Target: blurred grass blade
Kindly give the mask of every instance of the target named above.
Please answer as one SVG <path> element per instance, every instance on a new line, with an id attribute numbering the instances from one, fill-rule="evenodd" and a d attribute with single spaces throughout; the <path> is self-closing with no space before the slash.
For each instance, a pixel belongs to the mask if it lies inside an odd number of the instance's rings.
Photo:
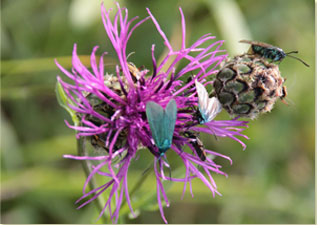
<path id="1" fill-rule="evenodd" d="M 2 65 L 1 73 L 2 77 L 6 75 L 16 74 L 31 73 L 47 71 L 53 70 L 57 70 L 57 67 L 54 62 L 54 57 L 49 57 L 47 58 L 35 58 L 31 59 L 15 60 L 9 60 L 1 61 L 1 67 Z M 57 58 L 58 62 L 66 68 L 71 68 L 72 66 L 72 59 L 71 55 L 66 57 L 59 57 Z M 80 58 L 82 62 L 85 66 L 89 66 L 90 64 L 90 56 L 80 56 Z"/>
<path id="2" fill-rule="evenodd" d="M 228 47 L 228 52 L 232 55 L 238 54 L 244 52 L 248 49 L 246 45 L 239 45 L 238 42 L 240 39 L 252 40 L 250 30 L 245 17 L 236 1 L 232 0 L 223 0 L 225 1 L 217 0 L 206 0 L 205 2 L 208 6 L 211 12 L 212 17 L 217 21 L 217 24 L 222 35 L 227 42 L 225 43 Z"/>
<path id="3" fill-rule="evenodd" d="M 2 165 L 1 169 L 2 171 L 7 170 L 15 170 L 23 167 L 24 163 L 23 157 L 23 153 L 20 142 L 19 142 L 17 133 L 11 121 L 7 117 L 3 111 L 1 109 L 0 114 L 0 123 L 1 127 L 0 131 L 1 137 L 0 135 L 1 141 L 1 165 Z"/>
<path id="4" fill-rule="evenodd" d="M 56 84 L 56 90 L 55 88 L 56 95 L 59 105 L 65 109 L 70 115 L 75 125 L 75 126 L 79 126 L 79 120 L 76 114 L 76 112 L 69 107 L 68 104 L 70 104 L 74 105 L 72 101 L 67 96 L 62 86 L 58 81 Z"/>
<path id="5" fill-rule="evenodd" d="M 67 69 L 72 67 L 72 56 L 67 56 L 63 57 L 55 57 L 41 58 L 37 58 L 18 60 L 7 60 L 1 61 L 1 77 L 4 77 L 5 75 L 22 74 L 42 72 L 57 70 L 59 70 L 54 62 L 54 58 L 58 59 L 57 60 L 63 67 Z M 81 61 L 84 66 L 89 67 L 91 66 L 90 61 L 90 55 L 78 55 Z M 109 57 L 104 57 L 105 62 L 109 64 L 115 64 L 115 60 Z"/>

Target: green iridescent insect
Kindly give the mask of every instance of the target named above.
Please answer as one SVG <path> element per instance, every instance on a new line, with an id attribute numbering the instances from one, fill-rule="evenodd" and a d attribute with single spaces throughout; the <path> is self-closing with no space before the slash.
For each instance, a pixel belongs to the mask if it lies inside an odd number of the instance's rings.
<path id="1" fill-rule="evenodd" d="M 159 158 L 164 156 L 165 152 L 171 147 L 174 130 L 177 116 L 177 107 L 176 103 L 174 99 L 170 100 L 165 109 L 163 109 L 160 105 L 156 103 L 151 101 L 146 104 L 146 113 L 152 136 L 159 151 Z"/>
<path id="2" fill-rule="evenodd" d="M 253 54 L 257 54 L 267 59 L 269 59 L 273 61 L 274 62 L 281 61 L 287 56 L 296 59 L 301 62 L 306 66 L 309 67 L 309 65 L 301 59 L 291 55 L 290 54 L 294 53 L 298 53 L 298 51 L 293 51 L 286 53 L 280 48 L 266 43 L 255 41 L 241 40 L 240 43 L 244 43 L 251 44 L 251 52 L 253 52 Z"/>

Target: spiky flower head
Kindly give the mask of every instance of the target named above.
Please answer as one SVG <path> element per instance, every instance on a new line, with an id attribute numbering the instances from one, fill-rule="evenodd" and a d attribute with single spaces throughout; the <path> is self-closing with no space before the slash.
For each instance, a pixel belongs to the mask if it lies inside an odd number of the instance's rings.
<path id="1" fill-rule="evenodd" d="M 219 194 L 212 176 L 213 173 L 227 175 L 220 170 L 221 166 L 215 163 L 209 156 L 205 159 L 198 156 L 194 138 L 190 138 L 190 134 L 196 135 L 200 132 L 213 134 L 217 137 L 228 137 L 237 141 L 244 145 L 236 136 L 248 138 L 240 133 L 246 126 L 247 122 L 235 120 L 218 121 L 213 120 L 200 126 L 196 117 L 198 102 L 195 85 L 196 80 L 205 85 L 213 83 L 207 77 L 217 73 L 217 67 L 227 56 L 224 50 L 220 50 L 223 41 L 214 41 L 215 37 L 208 34 L 203 36 L 190 46 L 186 48 L 185 37 L 185 20 L 181 9 L 182 42 L 179 50 L 174 50 L 152 13 L 147 9 L 149 16 L 133 25 L 137 17 L 128 21 L 128 10 L 117 5 L 118 10 L 113 22 L 110 17 L 110 12 L 101 5 L 102 19 L 107 34 L 117 54 L 119 63 L 115 68 L 115 76 L 104 71 L 104 60 L 102 55 L 98 65 L 95 58 L 98 47 L 94 47 L 91 57 L 91 69 L 87 69 L 80 61 L 77 54 L 77 45 L 74 46 L 72 63 L 73 67 L 71 72 L 67 71 L 60 64 L 56 63 L 62 72 L 74 82 L 70 84 L 65 82 L 58 76 L 58 80 L 70 101 L 68 107 L 75 111 L 80 121 L 80 125 L 73 125 L 66 122 L 69 127 L 77 131 L 77 137 L 87 137 L 95 147 L 103 148 L 104 152 L 101 156 L 83 156 L 65 155 L 64 157 L 78 160 L 99 161 L 99 165 L 92 165 L 92 170 L 84 185 L 83 195 L 77 202 L 83 201 L 78 208 L 80 208 L 97 198 L 107 189 L 109 189 L 109 195 L 100 216 L 108 210 L 112 222 L 117 222 L 121 205 L 124 197 L 133 215 L 134 214 L 128 188 L 128 170 L 132 159 L 136 157 L 139 148 L 148 148 L 154 156 L 154 169 L 156 180 L 157 198 L 162 218 L 166 222 L 162 206 L 162 198 L 169 207 L 169 202 L 161 180 L 169 180 L 175 182 L 184 182 L 185 186 L 195 178 L 200 178 L 213 194 Z M 169 51 L 167 55 L 158 65 L 154 54 L 155 44 L 151 49 L 153 70 L 150 74 L 148 69 L 140 70 L 127 60 L 126 45 L 133 31 L 150 17 Z M 174 100 L 178 109 L 172 141 L 171 150 L 162 155 L 155 144 L 146 115 L 146 107 L 149 102 L 155 102 L 164 108 L 170 100 Z M 166 156 L 167 153 L 176 153 L 185 167 L 185 175 L 182 179 L 164 175 L 164 166 L 169 166 Z M 91 179 L 96 175 L 105 177 L 106 181 L 103 185 L 87 192 L 86 188 Z M 223 157 L 231 161 L 229 157 L 203 148 L 203 152 L 210 155 Z M 187 64 L 178 71 L 176 69 L 181 60 L 188 60 Z M 190 146 L 192 153 L 188 153 L 183 150 L 184 145 Z M 185 84 L 182 79 L 190 79 L 190 75 L 194 76 Z M 169 63 L 169 59 L 173 59 L 168 68 L 164 67 Z M 205 43 L 209 43 L 206 47 L 202 47 Z M 108 171 L 103 171 L 106 166 Z M 189 131 L 189 135 L 184 133 Z M 119 158 L 116 163 L 115 158 Z M 115 199 L 115 204 L 111 202 Z"/>
<path id="2" fill-rule="evenodd" d="M 254 119 L 261 113 L 270 112 L 278 98 L 283 99 L 286 95 L 286 89 L 283 84 L 285 80 L 281 76 L 278 65 L 273 63 L 269 63 L 266 59 L 258 55 L 246 54 L 236 56 L 225 63 L 217 75 L 213 85 L 216 95 L 224 108 L 231 116 L 239 116 Z"/>

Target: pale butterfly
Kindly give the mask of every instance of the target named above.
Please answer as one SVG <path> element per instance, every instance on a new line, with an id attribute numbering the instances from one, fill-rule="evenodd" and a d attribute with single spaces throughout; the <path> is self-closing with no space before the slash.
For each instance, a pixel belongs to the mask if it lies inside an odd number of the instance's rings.
<path id="1" fill-rule="evenodd" d="M 198 110 L 199 110 L 197 118 L 200 124 L 203 124 L 212 121 L 216 116 L 222 109 L 222 107 L 218 99 L 215 97 L 210 98 L 206 89 L 201 83 L 196 80 L 195 82 L 197 94 L 198 96 Z"/>

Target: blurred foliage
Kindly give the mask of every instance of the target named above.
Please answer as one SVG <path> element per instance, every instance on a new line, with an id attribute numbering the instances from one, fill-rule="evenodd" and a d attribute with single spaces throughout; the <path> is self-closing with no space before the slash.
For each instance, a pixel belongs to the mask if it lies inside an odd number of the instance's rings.
<path id="1" fill-rule="evenodd" d="M 238 223 L 259 224 L 315 224 L 315 33 L 315 2 L 310 0 L 278 0 L 262 1 L 250 0 L 154 1 L 140 0 L 130 1 L 120 0 L 120 5 L 128 7 L 131 17 L 138 15 L 142 18 L 147 15 L 144 7 L 149 7 L 169 38 L 175 39 L 180 21 L 178 6 L 182 6 L 186 19 L 189 44 L 208 32 L 225 41 L 225 47 L 231 56 L 245 51 L 248 46 L 236 42 L 243 38 L 263 41 L 281 47 L 286 51 L 299 50 L 299 56 L 312 66 L 307 68 L 294 59 L 287 58 L 280 65 L 283 77 L 287 78 L 288 98 L 289 105 L 278 102 L 272 112 L 250 122 L 250 127 L 245 132 L 251 139 L 246 141 L 247 149 L 243 152 L 240 145 L 229 139 L 212 140 L 209 136 L 203 135 L 204 144 L 209 148 L 232 157 L 233 165 L 217 157 L 217 162 L 222 164 L 229 177 L 215 175 L 215 180 L 222 195 L 214 198 L 199 180 L 193 181 L 193 198 L 187 192 L 181 201 L 182 184 L 169 185 L 168 193 L 171 205 L 164 210 L 169 223 L 234 224 Z M 78 43 L 78 53 L 88 66 L 88 56 L 95 45 L 100 45 L 99 55 L 108 50 L 111 64 L 114 53 L 105 33 L 100 17 L 100 1 L 78 0 L 63 1 L 29 0 L 2 0 L 1 5 L 1 142 L 1 223 L 95 223 L 98 213 L 93 203 L 78 211 L 73 203 L 80 195 L 85 178 L 80 162 L 63 159 L 62 154 L 76 154 L 76 143 L 73 130 L 66 127 L 63 120 L 71 121 L 66 111 L 59 107 L 55 95 L 56 74 L 63 75 L 54 64 L 55 57 L 65 67 L 70 68 L 73 44 Z M 128 53 L 135 52 L 129 59 L 137 65 L 151 68 L 151 45 L 155 42 L 157 58 L 163 51 L 163 42 L 150 21 L 137 29 L 129 43 Z M 149 176 L 135 196 L 143 198 L 142 205 L 146 205 L 136 219 L 124 218 L 123 223 L 163 223 L 153 197 L 156 190 L 154 174 Z M 151 153 L 141 149 L 138 153 L 138 159 L 133 161 L 128 178 L 132 188 L 152 159 Z M 168 152 L 170 162 L 176 168 L 180 163 Z M 114 1 L 105 1 L 105 6 L 115 8 Z M 218 118 L 229 119 L 225 112 Z M 133 199 L 135 205 L 140 202 Z"/>

